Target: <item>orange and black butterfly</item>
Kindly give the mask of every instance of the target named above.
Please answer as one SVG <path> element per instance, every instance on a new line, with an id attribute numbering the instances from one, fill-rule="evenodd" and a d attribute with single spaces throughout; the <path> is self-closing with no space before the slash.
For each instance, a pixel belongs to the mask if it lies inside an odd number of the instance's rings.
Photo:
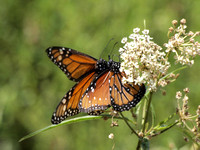
<path id="1" fill-rule="evenodd" d="M 142 98 L 144 95 L 146 90 L 144 85 L 138 86 L 140 85 L 131 84 L 127 83 L 123 84 L 121 79 L 126 76 L 125 73 L 119 71 L 120 63 L 114 61 L 109 58 L 109 61 L 105 61 L 103 58 L 98 60 L 92 57 L 77 51 L 69 48 L 59 47 L 51 47 L 46 50 L 49 57 L 67 76 L 71 80 L 77 82 L 66 94 L 58 105 L 55 112 L 53 114 L 51 121 L 54 124 L 58 124 L 66 118 L 70 116 L 74 116 L 80 112 L 84 112 L 93 115 L 97 115 L 101 113 L 106 109 L 112 106 L 114 110 L 119 111 L 123 111 L 128 110 L 135 106 Z"/>

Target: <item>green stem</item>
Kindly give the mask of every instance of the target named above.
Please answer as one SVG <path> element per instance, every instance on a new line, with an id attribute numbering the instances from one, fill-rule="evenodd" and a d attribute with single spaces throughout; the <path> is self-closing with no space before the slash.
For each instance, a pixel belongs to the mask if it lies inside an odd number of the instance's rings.
<path id="1" fill-rule="evenodd" d="M 142 130 L 143 134 L 145 135 L 144 131 L 145 133 L 145 129 L 148 118 L 149 111 L 151 103 L 153 92 L 150 92 L 150 96 L 148 101 L 147 108 L 145 111 L 145 115 L 144 122 Z"/>
<path id="2" fill-rule="evenodd" d="M 145 112 L 147 105 L 147 97 L 146 100 L 144 102 L 143 109 L 142 120 L 141 124 L 143 128 L 146 112 L 146 110 Z"/>
<path id="3" fill-rule="evenodd" d="M 160 132 L 160 134 L 164 133 L 165 132 L 173 127 L 178 123 L 180 122 L 178 121 L 175 122 L 175 123 L 170 126 L 170 127 L 165 129 Z"/>
<path id="4" fill-rule="evenodd" d="M 149 101 L 148 99 L 147 109 L 146 107 L 146 103 L 144 106 L 143 112 L 144 116 L 143 114 L 144 117 L 142 118 L 144 118 L 142 122 L 142 128 L 143 138 L 145 135 L 145 129 L 148 118 L 149 111 L 151 103 L 153 92 L 150 92 Z M 137 148 L 135 149 L 139 150 L 141 146 L 142 141 L 141 137 L 139 137 L 138 144 L 137 143 Z"/>
<path id="5" fill-rule="evenodd" d="M 139 136 L 135 130 L 133 129 L 125 118 L 123 114 L 120 112 L 119 112 L 123 119 L 127 125 L 131 130 L 133 134 L 134 133 L 139 139 Z"/>
<path id="6" fill-rule="evenodd" d="M 136 149 L 137 150 L 139 150 L 141 146 L 141 139 L 139 139 L 138 142 Z"/>
<path id="7" fill-rule="evenodd" d="M 154 137 L 163 133 L 175 126 L 175 125 L 179 123 L 179 121 L 177 121 L 171 125 L 167 128 L 163 130 L 158 134 L 153 135 L 150 137 Z"/>
<path id="8" fill-rule="evenodd" d="M 177 72 L 186 68 L 187 68 L 187 66 L 183 66 L 183 67 L 178 68 L 164 76 L 165 77 L 160 78 L 160 80 L 167 78 L 169 75 L 170 77 L 170 74 Z"/>

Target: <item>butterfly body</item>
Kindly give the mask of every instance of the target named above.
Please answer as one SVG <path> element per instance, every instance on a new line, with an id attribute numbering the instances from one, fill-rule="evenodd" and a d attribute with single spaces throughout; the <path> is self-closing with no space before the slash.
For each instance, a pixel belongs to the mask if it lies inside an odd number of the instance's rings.
<path id="1" fill-rule="evenodd" d="M 68 117 L 78 114 L 79 112 L 83 112 L 87 113 L 91 115 L 98 115 L 108 108 L 112 106 L 114 110 L 122 112 L 120 111 L 128 110 L 136 105 L 141 99 L 144 95 L 146 90 L 144 85 L 138 85 L 126 83 L 122 83 L 122 78 L 125 77 L 125 73 L 120 72 L 120 63 L 114 61 L 109 58 L 109 61 L 105 61 L 103 58 L 98 60 L 88 55 L 79 52 L 72 49 L 60 47 L 51 47 L 46 50 L 50 59 L 66 74 L 69 79 L 77 82 L 66 94 L 62 99 L 52 116 L 52 123 L 55 124 L 59 123 Z"/>

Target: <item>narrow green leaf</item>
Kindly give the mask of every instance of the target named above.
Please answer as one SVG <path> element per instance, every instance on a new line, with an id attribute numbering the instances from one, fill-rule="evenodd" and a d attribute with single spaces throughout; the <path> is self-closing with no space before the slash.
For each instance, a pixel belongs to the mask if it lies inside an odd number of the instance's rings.
<path id="1" fill-rule="evenodd" d="M 89 120 L 93 120 L 100 119 L 106 117 L 111 118 L 112 116 L 107 114 L 103 114 L 99 116 L 86 116 L 78 117 L 67 120 L 64 121 L 58 124 L 54 125 L 50 125 L 44 128 L 40 129 L 25 136 L 20 139 L 19 142 L 24 141 L 24 140 L 29 138 L 38 134 L 46 131 L 56 127 L 61 126 L 65 124 L 70 124 L 80 122 Z M 120 119 L 124 119 L 120 117 L 115 117 L 113 118 Z M 128 118 L 124 118 L 128 121 L 131 122 Z"/>
<path id="2" fill-rule="evenodd" d="M 157 133 L 154 135 L 157 135 L 158 133 L 156 132 L 159 132 L 159 134 L 161 133 L 166 131 L 167 130 L 171 128 L 175 125 L 177 124 L 177 122 L 169 124 L 166 123 L 170 121 L 168 120 L 170 120 L 177 114 L 175 113 L 171 115 L 167 118 L 159 123 L 157 123 L 159 124 L 149 130 L 148 133 L 148 134 L 153 133 Z"/>
<path id="3" fill-rule="evenodd" d="M 153 104 L 151 104 L 151 109 L 152 121 L 152 125 L 151 126 L 153 127 L 155 123 L 155 121 L 156 115 L 154 114 L 156 114 L 155 111 Z"/>
<path id="4" fill-rule="evenodd" d="M 170 76 L 172 72 L 173 73 L 174 73 L 182 70 L 187 68 L 187 66 L 183 66 L 183 67 L 178 68 L 175 70 L 169 73 L 160 79 L 161 80 L 166 78 Z"/>
<path id="5" fill-rule="evenodd" d="M 156 128 L 153 128 L 157 131 L 161 131 L 161 132 L 172 127 L 176 124 L 178 124 L 176 122 L 174 123 L 172 123 L 168 125 L 164 124 Z"/>
<path id="6" fill-rule="evenodd" d="M 65 124 L 69 124 L 88 120 L 100 119 L 106 116 L 82 116 L 84 117 L 79 117 L 67 120 L 64 121 L 59 124 L 54 125 L 50 125 L 44 128 L 40 129 L 25 136 L 20 139 L 19 142 L 20 142 L 31 137 L 43 132 L 51 129 Z M 107 117 L 109 117 L 108 115 Z"/>
<path id="7" fill-rule="evenodd" d="M 170 121 L 176 114 L 177 113 L 175 113 L 171 115 L 167 118 L 159 123 L 157 126 L 161 126 L 166 123 Z"/>

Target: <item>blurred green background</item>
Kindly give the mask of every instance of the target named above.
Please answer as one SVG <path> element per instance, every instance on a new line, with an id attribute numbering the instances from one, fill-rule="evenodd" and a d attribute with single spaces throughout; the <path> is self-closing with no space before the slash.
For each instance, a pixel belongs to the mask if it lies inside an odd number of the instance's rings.
<path id="1" fill-rule="evenodd" d="M 71 150 L 85 149 L 90 150 L 112 149 L 113 140 L 108 139 L 108 134 L 115 133 L 115 150 L 124 150 L 135 149 L 137 143 L 137 139 L 126 126 L 123 121 L 119 121 L 119 127 L 111 128 L 110 125 L 111 121 L 96 120 L 58 127 L 19 143 L 18 140 L 27 134 L 51 124 L 50 120 L 53 112 L 60 100 L 64 95 L 75 83 L 68 80 L 64 74 L 50 61 L 44 50 L 50 46 L 63 46 L 72 48 L 88 54 L 94 57 L 99 58 L 106 45 L 111 38 L 115 38 L 115 42 L 120 42 L 122 37 L 127 36 L 131 33 L 133 28 L 138 27 L 143 28 L 145 18 L 147 27 L 150 31 L 150 35 L 154 37 L 154 41 L 160 45 L 167 41 L 167 32 L 173 19 L 179 20 L 183 18 L 187 19 L 188 30 L 196 31 L 200 29 L 200 0 L 195 0 L 191 1 L 185 0 L 131 0 L 103 0 L 99 1 L 87 0 L 61 0 L 57 1 L 41 0 L 8 0 L 0 2 L 0 109 L 0 149 L 5 150 L 19 150 L 23 149 L 36 150 L 44 149 L 53 150 L 62 150 L 66 149 Z M 176 105 L 175 95 L 176 91 L 181 90 L 186 87 L 190 87 L 190 100 L 189 105 L 193 113 L 199 104 L 199 91 L 200 87 L 199 80 L 200 71 L 199 67 L 200 63 L 200 59 L 196 57 L 194 66 L 183 71 L 177 81 L 166 87 L 167 95 L 162 97 L 161 90 L 157 92 L 153 98 L 153 102 L 156 113 L 156 121 L 158 122 L 167 117 L 175 111 Z M 183 133 L 175 128 L 153 139 L 150 144 L 152 149 L 188 149 L 191 145 L 183 140 Z M 106 60 L 111 49 L 106 49 L 103 56 Z M 113 42 L 108 46 L 112 48 Z"/>

